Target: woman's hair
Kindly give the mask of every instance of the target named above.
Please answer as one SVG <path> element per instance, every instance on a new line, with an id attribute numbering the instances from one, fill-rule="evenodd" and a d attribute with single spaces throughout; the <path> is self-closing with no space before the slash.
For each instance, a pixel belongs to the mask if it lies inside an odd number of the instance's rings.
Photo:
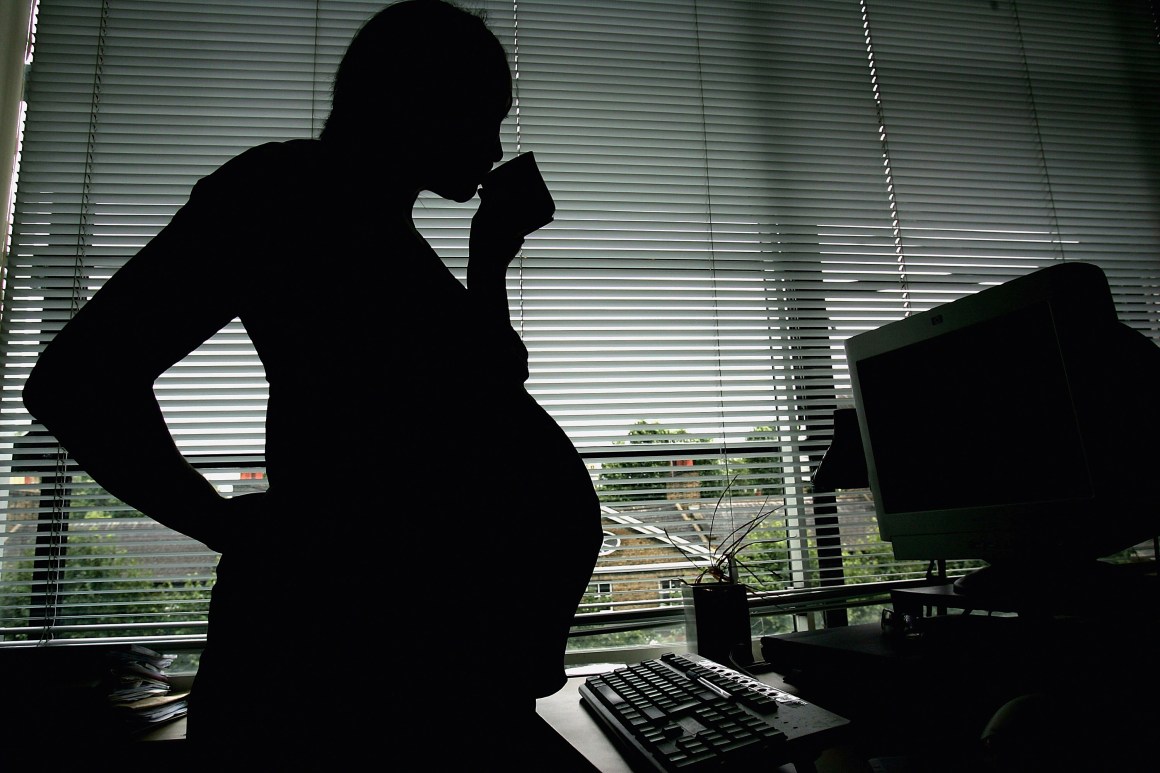
<path id="1" fill-rule="evenodd" d="M 331 112 L 320 136 L 382 135 L 391 132 L 399 122 L 413 119 L 420 111 L 456 96 L 469 95 L 482 99 L 510 92 L 511 82 L 506 52 L 481 15 L 442 0 L 401 0 L 379 11 L 362 26 L 350 44 L 339 65 L 333 83 Z"/>

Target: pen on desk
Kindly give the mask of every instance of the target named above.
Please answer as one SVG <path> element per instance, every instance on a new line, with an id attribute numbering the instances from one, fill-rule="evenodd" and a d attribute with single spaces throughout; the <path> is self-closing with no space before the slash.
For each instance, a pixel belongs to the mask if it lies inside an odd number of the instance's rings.
<path id="1" fill-rule="evenodd" d="M 694 677 L 698 683 L 724 698 L 730 698 L 732 694 L 702 677 Z"/>

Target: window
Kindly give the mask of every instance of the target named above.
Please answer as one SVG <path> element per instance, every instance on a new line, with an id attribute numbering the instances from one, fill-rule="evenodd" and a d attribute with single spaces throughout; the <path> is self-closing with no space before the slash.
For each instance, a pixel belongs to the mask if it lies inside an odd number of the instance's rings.
<path id="1" fill-rule="evenodd" d="M 517 106 L 504 129 L 506 151 L 534 150 L 559 207 L 554 222 L 529 239 L 508 283 L 513 316 L 531 352 L 530 389 L 570 434 L 589 466 L 604 507 L 605 546 L 576 624 L 584 634 L 676 619 L 665 599 L 680 580 L 692 580 L 738 534 L 752 544 L 740 553 L 743 579 L 779 606 L 828 586 L 839 590 L 923 576 L 926 565 L 896 562 L 876 531 L 867 492 L 841 492 L 819 520 L 808 477 L 828 445 L 833 410 L 850 402 L 841 344 L 848 336 L 1059 260 L 1086 259 L 1105 268 L 1125 322 L 1160 336 L 1156 146 L 1160 69 L 1151 2 L 821 0 L 817 2 L 489 0 L 468 4 L 484 8 L 518 69 Z M 110 274 L 170 218 L 196 180 L 242 150 L 267 140 L 316 136 L 327 113 L 330 75 L 354 29 L 382 4 L 352 0 L 283 0 L 263 4 L 41 0 L 10 254 L 5 256 L 0 341 L 3 411 L 0 415 L 0 646 L 52 639 L 179 641 L 201 637 L 215 555 L 107 497 L 29 418 L 18 397 L 39 349 Z M 265 382 L 241 328 L 230 326 L 162 378 L 156 388 L 179 445 L 224 490 L 262 485 Z M 416 223 L 462 277 L 471 207 L 423 197 Z M 527 524 L 503 524 L 502 559 L 536 544 Z M 321 490 L 346 468 L 323 449 L 302 449 L 315 456 Z"/>
<path id="2" fill-rule="evenodd" d="M 679 602 L 682 596 L 682 582 L 677 579 L 671 579 L 667 578 L 659 580 L 658 587 L 659 599 L 663 602 L 671 602 L 675 600 Z"/>

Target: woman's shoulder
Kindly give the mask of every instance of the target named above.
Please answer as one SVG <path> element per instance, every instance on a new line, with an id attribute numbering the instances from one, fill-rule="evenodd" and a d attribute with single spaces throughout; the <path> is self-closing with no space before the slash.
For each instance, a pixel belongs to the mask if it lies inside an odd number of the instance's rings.
<path id="1" fill-rule="evenodd" d="M 255 188 L 265 188 L 273 192 L 283 192 L 317 184 L 328 168 L 325 158 L 325 151 L 320 141 L 308 139 L 267 142 L 245 150 L 227 161 L 211 174 L 197 183 L 200 188 L 222 187 L 251 191 Z"/>
<path id="2" fill-rule="evenodd" d="M 275 170 L 285 169 L 289 165 L 302 164 L 324 166 L 323 158 L 327 151 L 322 142 L 316 139 L 291 139 L 293 140 L 274 141 L 263 143 L 244 151 L 232 159 L 227 165 L 265 167 Z"/>

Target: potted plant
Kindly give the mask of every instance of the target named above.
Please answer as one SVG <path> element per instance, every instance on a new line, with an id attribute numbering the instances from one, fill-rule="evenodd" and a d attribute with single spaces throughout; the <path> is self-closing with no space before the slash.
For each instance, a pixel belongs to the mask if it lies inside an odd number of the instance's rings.
<path id="1" fill-rule="evenodd" d="M 749 540 L 753 532 L 768 516 L 781 507 L 759 509 L 758 513 L 729 530 L 718 542 L 714 543 L 714 531 L 725 500 L 730 499 L 725 508 L 731 515 L 733 511 L 731 498 L 734 478 L 718 498 L 709 521 L 707 564 L 699 565 L 700 573 L 691 581 L 681 580 L 686 629 L 686 640 L 689 650 L 725 665 L 750 665 L 753 659 L 748 599 L 749 588 L 740 578 L 743 567 L 738 555 L 744 549 L 768 540 Z"/>

